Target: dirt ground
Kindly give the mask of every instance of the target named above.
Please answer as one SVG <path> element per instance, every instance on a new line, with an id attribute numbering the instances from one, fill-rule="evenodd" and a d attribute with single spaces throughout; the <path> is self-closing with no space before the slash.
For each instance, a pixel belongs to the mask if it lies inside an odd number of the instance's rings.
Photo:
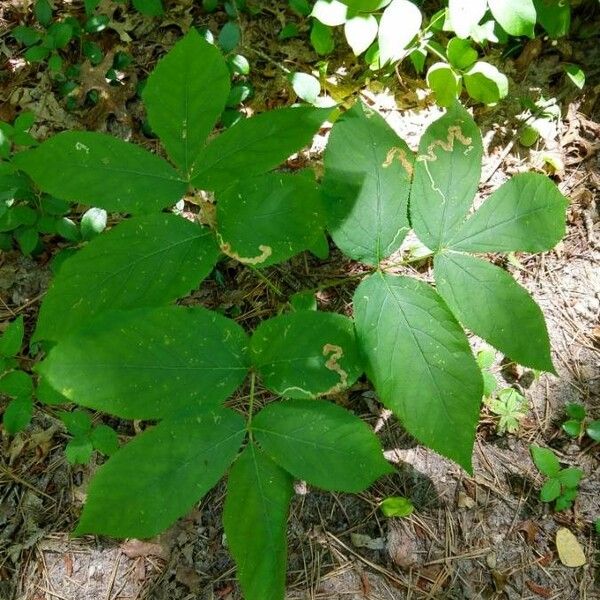
<path id="1" fill-rule="evenodd" d="M 526 396 L 530 408 L 516 435 L 497 435 L 495 417 L 484 407 L 475 448 L 473 478 L 448 461 L 416 444 L 383 409 L 364 380 L 336 399 L 371 423 L 380 435 L 387 457 L 397 465 L 396 473 L 377 482 L 367 493 L 356 495 L 322 493 L 297 482 L 289 524 L 288 598 L 296 600 L 521 599 L 600 599 L 600 544 L 591 524 L 600 517 L 600 448 L 588 440 L 574 441 L 560 430 L 566 402 L 582 402 L 591 418 L 600 416 L 600 35 L 553 44 L 545 39 L 540 48 L 527 47 L 519 60 L 501 60 L 512 84 L 510 97 L 495 108 L 476 107 L 475 116 L 483 131 L 486 154 L 480 195 L 482 199 L 515 172 L 549 169 L 545 155 L 554 157 L 553 177 L 570 201 L 567 237 L 551 252 L 536 256 L 496 257 L 535 298 L 547 318 L 558 376 L 535 374 L 498 361 L 493 372 L 503 387 L 513 386 Z M 116 541 L 91 537 L 70 538 L 89 480 L 103 459 L 96 457 L 88 467 L 69 467 L 64 456 L 66 434 L 52 407 L 39 406 L 30 428 L 13 438 L 0 430 L 0 600 L 239 600 L 240 596 L 220 523 L 224 484 L 212 491 L 193 512 L 157 539 Z M 36 111 L 38 137 L 71 127 L 107 131 L 153 148 L 155 144 L 140 133 L 143 108 L 135 96 L 136 83 L 150 71 L 155 60 L 191 25 L 207 25 L 216 32 L 219 15 L 208 18 L 189 0 L 171 4 L 166 16 L 157 22 L 125 10 L 113 14 L 117 29 L 100 38 L 108 54 L 126 46 L 136 60 L 120 88 L 107 87 L 98 70 L 85 65 L 81 97 L 91 88 L 104 93 L 97 107 L 66 112 L 45 71 L 23 65 L 7 31 L 24 19 L 26 2 L 0 1 L 0 119 L 9 120 L 22 108 Z M 439 114 L 419 81 L 403 70 L 385 81 L 369 81 L 360 65 L 342 49 L 331 60 L 330 93 L 361 98 L 382 113 L 413 148 L 427 124 Z M 243 16 L 244 32 L 256 95 L 248 107 L 253 110 L 294 102 L 294 94 L 273 61 L 307 72 L 317 60 L 304 39 L 279 42 L 277 38 L 285 3 L 274 3 L 268 11 L 251 18 Z M 48 250 L 33 260 L 14 252 L 0 254 L 0 324 L 24 313 L 30 331 L 50 276 L 49 261 L 62 244 L 49 239 Z M 229 262 L 218 265 L 227 286 L 209 280 L 186 301 L 234 312 L 245 327 L 274 312 L 281 302 L 263 280 Z M 538 499 L 542 479 L 529 458 L 529 444 L 551 447 L 564 465 L 580 467 L 585 473 L 574 509 L 556 514 Z M 285 294 L 361 271 L 333 249 L 329 260 L 318 262 L 304 255 L 265 272 Z M 519 96 L 556 98 L 563 117 L 547 126 L 544 136 L 530 149 L 518 143 Z M 572 530 L 583 548 L 588 564 L 570 569 L 558 560 L 554 537 L 561 526 Z M 379 501 L 392 494 L 410 497 L 417 510 L 406 519 L 384 519 L 378 510 Z M 321 307 L 349 311 L 352 283 L 324 288 L 317 296 Z M 320 168 L 320 153 L 328 133 L 324 128 L 309 151 L 289 161 L 289 168 L 308 163 Z M 562 60 L 582 65 L 588 77 L 582 93 L 562 77 Z M 125 442 L 140 425 L 95 415 L 116 428 Z M 412 274 L 429 279 L 429 263 L 411 269 Z M 232 406 L 244 406 L 243 393 L 232 400 Z M 267 391 L 259 391 L 260 402 L 270 400 Z M 24 367 L 33 361 L 23 355 Z"/>

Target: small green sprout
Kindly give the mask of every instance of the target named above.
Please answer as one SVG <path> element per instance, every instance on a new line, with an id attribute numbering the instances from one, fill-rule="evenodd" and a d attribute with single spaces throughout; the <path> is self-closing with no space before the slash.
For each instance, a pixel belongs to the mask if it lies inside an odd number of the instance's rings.
<path id="1" fill-rule="evenodd" d="M 576 438 L 580 438 L 586 433 L 594 442 L 600 442 L 600 420 L 589 420 L 585 409 L 583 405 L 576 403 L 570 403 L 565 406 L 565 412 L 568 418 L 562 425 L 562 429 L 571 437 Z"/>

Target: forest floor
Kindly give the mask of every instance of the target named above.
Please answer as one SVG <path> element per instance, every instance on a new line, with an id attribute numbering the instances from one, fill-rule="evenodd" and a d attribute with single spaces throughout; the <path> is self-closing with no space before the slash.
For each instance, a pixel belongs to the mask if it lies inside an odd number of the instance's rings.
<path id="1" fill-rule="evenodd" d="M 511 80 L 511 96 L 494 108 L 474 107 L 486 149 L 480 198 L 484 198 L 515 172 L 548 170 L 569 200 L 567 237 L 551 252 L 534 256 L 519 254 L 504 265 L 540 304 L 547 319 L 558 376 L 540 375 L 498 361 L 493 370 L 500 386 L 517 388 L 527 399 L 529 409 L 516 434 L 498 435 L 495 415 L 484 407 L 475 448 L 473 476 L 415 443 L 383 409 L 364 380 L 336 399 L 374 425 L 397 471 L 360 495 L 323 493 L 298 484 L 289 522 L 288 598 L 292 599 L 367 600 L 422 599 L 600 599 L 599 544 L 592 525 L 600 516 L 600 450 L 587 439 L 573 440 L 561 430 L 566 402 L 582 403 L 591 417 L 600 416 L 600 36 L 555 44 L 545 41 L 528 44 L 518 60 L 501 60 Z M 217 486 L 193 512 L 157 539 L 144 541 L 70 537 L 90 478 L 102 460 L 80 467 L 69 467 L 63 452 L 67 436 L 52 407 L 39 406 L 30 428 L 13 438 L 0 430 L 0 600 L 238 600 L 240 596 L 220 525 L 224 485 Z M 99 37 L 107 56 L 124 47 L 135 59 L 120 87 L 107 86 L 100 69 L 84 64 L 80 99 L 92 88 L 101 91 L 97 106 L 68 112 L 55 92 L 46 70 L 19 63 L 21 52 L 7 32 L 27 19 L 24 1 L 0 1 L 0 120 L 10 120 L 22 109 L 37 113 L 35 133 L 39 139 L 66 128 L 102 130 L 156 149 L 156 144 L 141 133 L 143 107 L 135 94 L 136 86 L 162 54 L 192 25 L 206 25 L 216 32 L 223 16 L 207 16 L 190 0 L 172 3 L 164 18 L 151 20 L 132 11 L 111 12 L 114 26 Z M 365 77 L 364 68 L 342 46 L 329 62 L 329 93 L 345 104 L 358 97 L 382 113 L 413 148 L 428 123 L 439 114 L 421 81 L 402 71 L 383 81 Z M 247 106 L 255 112 L 296 101 L 279 65 L 308 73 L 318 60 L 305 37 L 282 42 L 277 39 L 285 4 L 281 2 L 252 17 L 242 15 L 245 48 L 256 93 Z M 17 314 L 24 314 L 30 332 L 50 277 L 49 261 L 63 244 L 49 239 L 46 252 L 32 259 L 12 251 L 0 255 L 0 329 Z M 234 312 L 242 325 L 252 327 L 257 319 L 276 313 L 282 301 L 263 280 L 227 261 L 220 267 L 226 286 L 211 279 L 185 301 Z M 556 513 L 538 499 L 542 481 L 529 456 L 531 443 L 551 447 L 564 465 L 576 466 L 585 472 L 574 509 Z M 328 260 L 319 262 L 305 255 L 265 272 L 285 296 L 361 270 L 333 249 Z M 546 123 L 545 133 L 531 149 L 518 143 L 520 97 L 556 98 L 562 117 Z M 559 561 L 554 538 L 560 526 L 574 532 L 588 561 L 582 568 L 568 568 Z M 386 519 L 379 514 L 378 502 L 390 495 L 410 497 L 417 510 L 406 519 Z M 353 287 L 352 283 L 325 288 L 318 295 L 319 306 L 349 312 Z M 288 161 L 289 169 L 308 163 L 320 169 L 320 154 L 329 131 L 324 127 L 310 150 Z M 580 64 L 589 77 L 581 92 L 562 76 L 563 61 Z M 140 424 L 109 420 L 125 442 Z M 427 280 L 430 266 L 425 261 L 410 271 Z M 268 392 L 260 391 L 259 400 L 269 400 Z M 65 12 L 77 5 L 64 2 Z"/>

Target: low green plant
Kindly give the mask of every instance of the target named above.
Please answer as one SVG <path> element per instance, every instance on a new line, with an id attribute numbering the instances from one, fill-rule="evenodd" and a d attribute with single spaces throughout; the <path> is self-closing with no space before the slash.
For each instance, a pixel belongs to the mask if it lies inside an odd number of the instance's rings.
<path id="1" fill-rule="evenodd" d="M 551 450 L 537 446 L 531 446 L 530 449 L 533 461 L 539 472 L 547 478 L 540 491 L 540 501 L 548 503 L 555 502 L 554 507 L 556 511 L 560 511 L 567 510 L 571 507 L 577 496 L 579 483 L 583 475 L 583 471 L 573 467 L 561 468 L 560 464 L 556 456 Z"/>
<path id="2" fill-rule="evenodd" d="M 510 433 L 512 434 L 517 432 L 522 421 L 525 417 L 529 407 L 526 398 L 514 388 L 505 388 L 496 393 L 495 396 L 486 400 L 486 404 L 494 414 L 498 416 L 497 430 L 499 434 Z"/>
<path id="3" fill-rule="evenodd" d="M 102 424 L 93 426 L 91 417 L 86 411 L 76 410 L 70 412 L 62 412 L 58 415 L 72 437 L 64 450 L 69 464 L 87 464 L 90 460 L 95 449 L 105 455 L 110 456 L 118 450 L 119 446 L 117 434 L 110 426 Z"/>
<path id="4" fill-rule="evenodd" d="M 600 442 L 600 420 L 590 420 L 583 405 L 576 403 L 568 403 L 565 407 L 565 412 L 568 418 L 562 425 L 562 429 L 571 437 L 576 438 L 580 438 L 585 434 L 595 442 Z"/>
<path id="5" fill-rule="evenodd" d="M 472 472 L 471 458 L 482 397 L 483 382 L 463 325 L 524 366 L 553 372 L 548 336 L 541 310 L 507 272 L 471 254 L 549 250 L 564 234 L 566 200 L 547 177 L 522 173 L 506 183 L 470 214 L 481 173 L 482 139 L 469 113 L 457 103 L 427 129 L 415 154 L 378 114 L 359 103 L 335 121 L 324 157 L 325 175 L 320 187 L 309 169 L 294 174 L 276 168 L 308 143 L 333 110 L 310 107 L 283 108 L 244 119 L 206 142 L 225 105 L 231 88 L 227 63 L 219 51 L 192 29 L 157 65 L 142 92 L 150 123 L 171 162 L 136 146 L 103 134 L 71 131 L 60 133 L 13 160 L 46 193 L 131 216 L 63 262 L 43 302 L 32 341 L 49 350 L 36 372 L 69 401 L 123 418 L 157 421 L 113 455 L 93 479 L 77 532 L 144 538 L 158 534 L 186 512 L 228 472 L 224 519 L 228 546 L 238 565 L 238 577 L 247 600 L 284 598 L 286 563 L 286 523 L 295 478 L 325 490 L 358 492 L 392 470 L 372 429 L 350 411 L 327 399 L 350 388 L 365 371 L 381 399 L 416 439 Z M 326 230 L 343 253 L 371 269 L 354 294 L 354 317 L 315 310 L 308 294 L 291 299 L 292 310 L 260 322 L 250 336 L 237 322 L 206 308 L 173 305 L 198 287 L 223 254 L 256 272 L 285 261 L 306 250 L 323 259 L 329 252 Z M 393 258 L 411 227 L 431 252 L 437 289 L 418 279 L 394 274 Z M 208 191 L 205 210 L 214 215 L 214 229 L 165 212 L 194 189 Z M 249 376 L 245 410 L 226 409 L 225 402 Z M 256 386 L 261 385 L 279 399 L 258 408 Z"/>
<path id="6" fill-rule="evenodd" d="M 411 515 L 414 511 L 414 506 L 408 498 L 397 496 L 393 496 L 384 499 L 380 505 L 380 509 L 383 515 L 389 518 L 394 517 L 406 517 Z"/>

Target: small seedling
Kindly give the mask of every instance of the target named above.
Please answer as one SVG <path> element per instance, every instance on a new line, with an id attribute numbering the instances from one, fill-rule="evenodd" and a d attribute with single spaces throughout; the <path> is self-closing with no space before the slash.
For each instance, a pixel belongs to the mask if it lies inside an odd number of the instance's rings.
<path id="1" fill-rule="evenodd" d="M 513 388 L 506 388 L 501 390 L 493 397 L 488 399 L 486 403 L 490 410 L 499 417 L 497 425 L 497 430 L 499 434 L 510 433 L 512 434 L 517 432 L 521 421 L 525 418 L 528 408 L 528 403 L 525 397 Z"/>
<path id="2" fill-rule="evenodd" d="M 80 410 L 76 410 L 72 412 L 63 412 L 58 415 L 72 436 L 65 449 L 67 459 L 70 464 L 86 464 L 90 461 L 93 451 L 96 450 L 108 456 L 114 454 L 119 448 L 117 434 L 112 428 L 104 424 L 93 426 L 91 418 L 87 412 Z"/>
<path id="3" fill-rule="evenodd" d="M 555 501 L 555 511 L 561 511 L 569 509 L 572 505 L 578 494 L 578 485 L 583 475 L 583 471 L 573 467 L 561 468 L 560 464 L 556 456 L 551 450 L 537 446 L 531 446 L 530 449 L 533 461 L 539 472 L 547 478 L 540 491 L 540 501 L 548 503 Z"/>
<path id="4" fill-rule="evenodd" d="M 600 420 L 589 420 L 585 409 L 583 405 L 576 403 L 568 403 L 565 408 L 565 413 L 569 418 L 562 425 L 562 429 L 571 437 L 576 438 L 580 438 L 586 433 L 590 438 L 596 442 L 600 442 Z"/>
<path id="5" fill-rule="evenodd" d="M 393 496 L 387 498 L 381 502 L 380 509 L 384 516 L 389 517 L 406 517 L 412 514 L 414 510 L 414 506 L 408 497 L 397 497 Z"/>

